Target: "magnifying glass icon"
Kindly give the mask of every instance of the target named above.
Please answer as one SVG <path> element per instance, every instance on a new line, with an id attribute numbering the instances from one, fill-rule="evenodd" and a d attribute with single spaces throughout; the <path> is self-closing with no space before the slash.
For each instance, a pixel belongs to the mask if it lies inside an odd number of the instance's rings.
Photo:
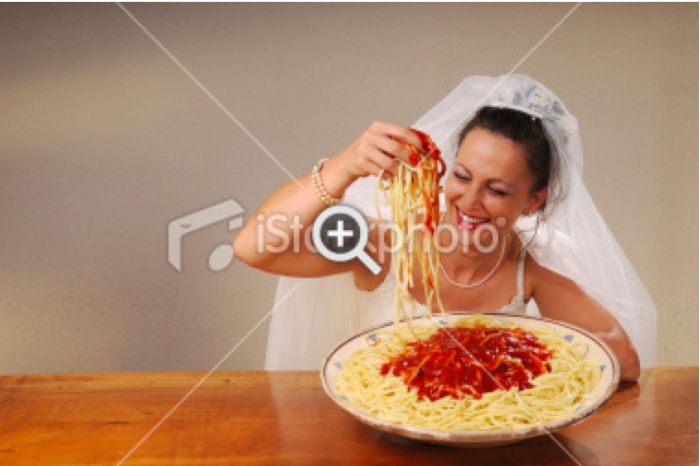
<path id="1" fill-rule="evenodd" d="M 368 226 L 366 220 L 358 210 L 346 205 L 332 206 L 321 212 L 314 222 L 313 229 L 313 236 L 314 246 L 324 258 L 336 262 L 346 262 L 356 258 L 360 260 L 375 276 L 381 272 L 381 266 L 369 256 L 364 249 L 368 241 Z"/>

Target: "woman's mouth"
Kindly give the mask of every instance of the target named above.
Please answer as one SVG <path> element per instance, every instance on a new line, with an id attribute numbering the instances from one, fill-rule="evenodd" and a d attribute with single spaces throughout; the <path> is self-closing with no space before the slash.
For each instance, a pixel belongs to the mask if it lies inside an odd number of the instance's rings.
<path id="1" fill-rule="evenodd" d="M 455 206 L 456 215 L 458 227 L 470 230 L 474 230 L 480 226 L 490 222 L 489 218 L 476 217 L 465 213 Z"/>

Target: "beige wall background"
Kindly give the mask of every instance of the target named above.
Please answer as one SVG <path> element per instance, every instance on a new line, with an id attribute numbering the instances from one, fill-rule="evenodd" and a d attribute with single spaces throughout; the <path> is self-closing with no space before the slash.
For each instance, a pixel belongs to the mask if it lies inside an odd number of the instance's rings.
<path id="1" fill-rule="evenodd" d="M 182 274 L 167 263 L 166 227 L 170 220 L 232 197 L 250 211 L 288 177 L 220 110 L 116 4 L 5 4 L 0 7 L 0 147 L 0 373 L 154 370 L 209 370 L 270 310 L 277 279 L 237 263 L 217 274 L 206 267 L 210 250 L 233 237 L 223 221 L 184 237 Z M 410 124 L 469 74 L 506 74 L 574 5 L 573 4 L 125 4 L 128 9 L 253 135 L 295 175 L 306 173 L 317 159 L 337 153 L 375 119 Z M 596 202 L 659 308 L 660 365 L 696 365 L 698 352 L 698 34 L 697 4 L 583 4 L 518 68 L 553 89 L 579 119 L 585 153 L 586 181 Z M 266 321 L 223 364 L 220 369 L 260 369 L 265 355 Z"/>

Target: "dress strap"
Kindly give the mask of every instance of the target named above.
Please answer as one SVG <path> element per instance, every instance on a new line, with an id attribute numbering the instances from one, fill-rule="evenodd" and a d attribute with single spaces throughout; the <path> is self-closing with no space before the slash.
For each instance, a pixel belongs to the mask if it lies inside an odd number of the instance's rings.
<path id="1" fill-rule="evenodd" d="M 526 255 L 526 251 L 524 248 L 520 253 L 519 257 L 517 275 L 517 296 L 524 298 L 524 268 Z"/>

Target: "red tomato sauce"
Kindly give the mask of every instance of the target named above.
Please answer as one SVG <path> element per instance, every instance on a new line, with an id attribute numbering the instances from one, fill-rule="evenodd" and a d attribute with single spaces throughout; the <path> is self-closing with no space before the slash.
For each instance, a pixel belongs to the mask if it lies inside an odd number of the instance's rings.
<path id="1" fill-rule="evenodd" d="M 532 387 L 532 379 L 551 370 L 548 360 L 552 357 L 554 350 L 549 350 L 535 335 L 520 328 L 502 328 L 479 325 L 471 328 L 442 328 L 427 339 L 408 343 L 407 348 L 381 367 L 381 375 L 391 374 L 402 377 L 409 391 L 417 388 L 418 398 L 434 401 L 447 396 L 460 400 L 467 394 L 479 400 L 484 393 L 516 387 L 520 390 Z"/>
<path id="2" fill-rule="evenodd" d="M 420 141 L 422 146 L 422 150 L 408 143 L 402 139 L 396 139 L 408 149 L 409 153 L 409 161 L 412 166 L 418 166 L 422 161 L 424 157 L 431 157 L 435 163 L 433 167 L 436 173 L 434 186 L 428 187 L 429 191 L 423 190 L 421 191 L 426 207 L 424 223 L 431 235 L 433 235 L 440 218 L 439 203 L 439 182 L 446 172 L 446 165 L 441 156 L 441 152 L 429 135 L 416 129 L 412 129 Z"/>

